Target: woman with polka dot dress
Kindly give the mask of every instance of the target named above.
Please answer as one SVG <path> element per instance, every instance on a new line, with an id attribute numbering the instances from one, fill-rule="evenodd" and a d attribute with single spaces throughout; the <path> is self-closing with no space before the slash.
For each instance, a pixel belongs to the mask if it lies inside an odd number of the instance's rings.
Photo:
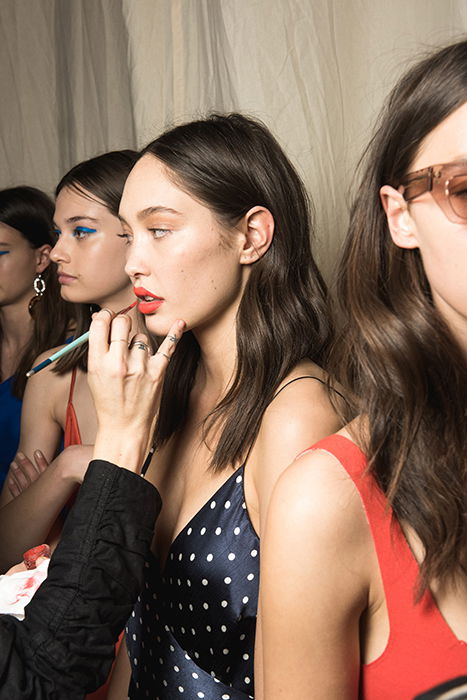
<path id="1" fill-rule="evenodd" d="M 302 182 L 278 144 L 263 124 L 235 113 L 184 124 L 163 134 L 143 150 L 126 183 L 119 211 L 128 248 L 126 270 L 133 282 L 148 333 L 165 338 L 154 355 L 149 354 L 145 335 L 132 336 L 129 318 L 100 311 L 93 320 L 89 351 L 89 379 L 100 423 L 93 455 L 123 467 L 142 468 L 149 446 L 155 449 L 146 476 L 159 490 L 163 503 L 146 572 L 145 585 L 126 627 L 126 649 L 119 655 L 110 698 L 173 700 L 177 697 L 234 700 L 262 696 L 261 637 L 255 634 L 258 611 L 259 541 L 272 489 L 282 471 L 302 449 L 340 426 L 329 402 L 322 365 L 331 335 L 325 287 L 311 254 L 309 206 Z"/>

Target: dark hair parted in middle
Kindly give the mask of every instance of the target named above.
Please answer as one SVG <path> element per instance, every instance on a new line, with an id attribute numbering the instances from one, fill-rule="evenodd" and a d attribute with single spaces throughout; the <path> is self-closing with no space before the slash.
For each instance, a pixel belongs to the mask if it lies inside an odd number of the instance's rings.
<path id="1" fill-rule="evenodd" d="M 19 360 L 13 386 L 13 392 L 17 398 L 23 398 L 26 383 L 26 373 L 31 367 L 36 357 L 49 348 L 64 343 L 71 323 L 72 307 L 61 298 L 59 285 L 54 267 L 50 265 L 41 273 L 45 283 L 45 291 L 40 300 L 31 310 L 34 322 L 32 335 Z M 23 185 L 0 190 L 0 222 L 11 227 L 20 233 L 28 242 L 31 248 L 39 248 L 45 244 L 53 246 L 52 224 L 54 207 L 53 202 L 47 194 L 33 187 Z M 31 296 L 35 293 L 31 285 Z M 0 327 L 0 341 L 2 332 Z"/>
<path id="2" fill-rule="evenodd" d="M 327 306 L 325 285 L 312 256 L 310 244 L 311 228 L 310 203 L 300 178 L 276 140 L 261 122 L 234 113 L 226 115 L 214 114 L 205 119 L 184 124 L 164 133 L 143 150 L 142 155 L 151 154 L 164 164 L 175 184 L 209 208 L 225 228 L 233 228 L 253 206 L 263 206 L 272 213 L 275 224 L 273 240 L 267 252 L 254 264 L 239 307 L 236 326 L 237 360 L 235 377 L 227 393 L 207 419 L 205 436 L 215 426 L 221 428 L 211 464 L 214 469 L 236 466 L 242 461 L 257 436 L 262 416 L 278 385 L 300 360 L 307 358 L 323 364 L 331 334 L 331 324 Z M 183 425 L 200 350 L 192 332 L 186 332 L 180 342 L 167 372 L 155 437 L 155 446 L 160 446 Z"/>
<path id="3" fill-rule="evenodd" d="M 397 188 L 410 168 L 424 139 L 447 117 L 467 101 L 467 42 L 463 41 L 441 50 L 418 63 L 397 84 L 385 105 L 376 133 L 365 154 L 365 163 L 352 212 L 349 231 L 343 251 L 337 286 L 338 299 L 345 321 L 343 333 L 336 343 L 333 368 L 343 385 L 354 394 L 354 409 L 368 416 L 369 438 L 364 440 L 371 468 L 382 490 L 389 498 L 398 519 L 413 528 L 423 544 L 425 556 L 421 569 L 420 591 L 434 578 L 445 581 L 467 567 L 467 460 L 466 455 L 467 365 L 461 349 L 434 305 L 419 249 L 400 249 L 392 241 L 379 192 L 385 183 Z"/>
<path id="4" fill-rule="evenodd" d="M 64 175 L 57 186 L 55 193 L 56 198 L 64 188 L 73 189 L 79 194 L 87 198 L 95 200 L 107 207 L 111 214 L 118 217 L 118 210 L 125 182 L 130 171 L 138 158 L 138 153 L 131 150 L 123 150 L 104 153 L 76 165 Z M 87 371 L 87 343 L 73 350 L 58 361 L 53 369 L 60 374 L 66 373 L 76 367 Z M 75 337 L 78 337 L 89 329 L 93 308 L 86 304 L 75 304 L 76 314 L 76 326 Z"/>

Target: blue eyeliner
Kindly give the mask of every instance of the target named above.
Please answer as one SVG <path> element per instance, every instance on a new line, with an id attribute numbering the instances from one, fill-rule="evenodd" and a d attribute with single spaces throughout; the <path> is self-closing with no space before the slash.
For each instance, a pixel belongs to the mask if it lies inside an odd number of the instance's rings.
<path id="1" fill-rule="evenodd" d="M 6 251 L 6 250 L 4 251 L 0 251 L 0 255 L 8 254 L 10 251 Z"/>

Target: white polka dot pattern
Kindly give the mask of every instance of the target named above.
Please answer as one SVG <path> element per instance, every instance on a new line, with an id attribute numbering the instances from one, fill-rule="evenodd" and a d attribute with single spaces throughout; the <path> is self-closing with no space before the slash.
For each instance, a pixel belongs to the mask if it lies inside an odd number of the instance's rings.
<path id="1" fill-rule="evenodd" d="M 129 691 L 130 700 L 145 698 L 169 700 L 179 697 L 210 700 L 245 700 L 254 696 L 253 657 L 258 593 L 259 565 L 259 540 L 251 525 L 244 502 L 243 467 L 232 475 L 180 533 L 172 545 L 162 576 L 157 561 L 151 557 L 146 574 L 146 584 L 126 628 L 127 645 L 132 666 L 132 678 Z"/>

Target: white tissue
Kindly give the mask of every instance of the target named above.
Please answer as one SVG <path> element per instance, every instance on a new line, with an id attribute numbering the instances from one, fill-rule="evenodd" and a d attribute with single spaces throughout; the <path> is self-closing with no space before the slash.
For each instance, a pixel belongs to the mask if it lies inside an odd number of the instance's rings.
<path id="1" fill-rule="evenodd" d="M 46 558 L 36 568 L 7 575 L 0 576 L 0 614 L 10 614 L 21 620 L 25 618 L 24 610 L 25 606 L 29 603 L 37 589 L 46 578 L 50 559 Z"/>

